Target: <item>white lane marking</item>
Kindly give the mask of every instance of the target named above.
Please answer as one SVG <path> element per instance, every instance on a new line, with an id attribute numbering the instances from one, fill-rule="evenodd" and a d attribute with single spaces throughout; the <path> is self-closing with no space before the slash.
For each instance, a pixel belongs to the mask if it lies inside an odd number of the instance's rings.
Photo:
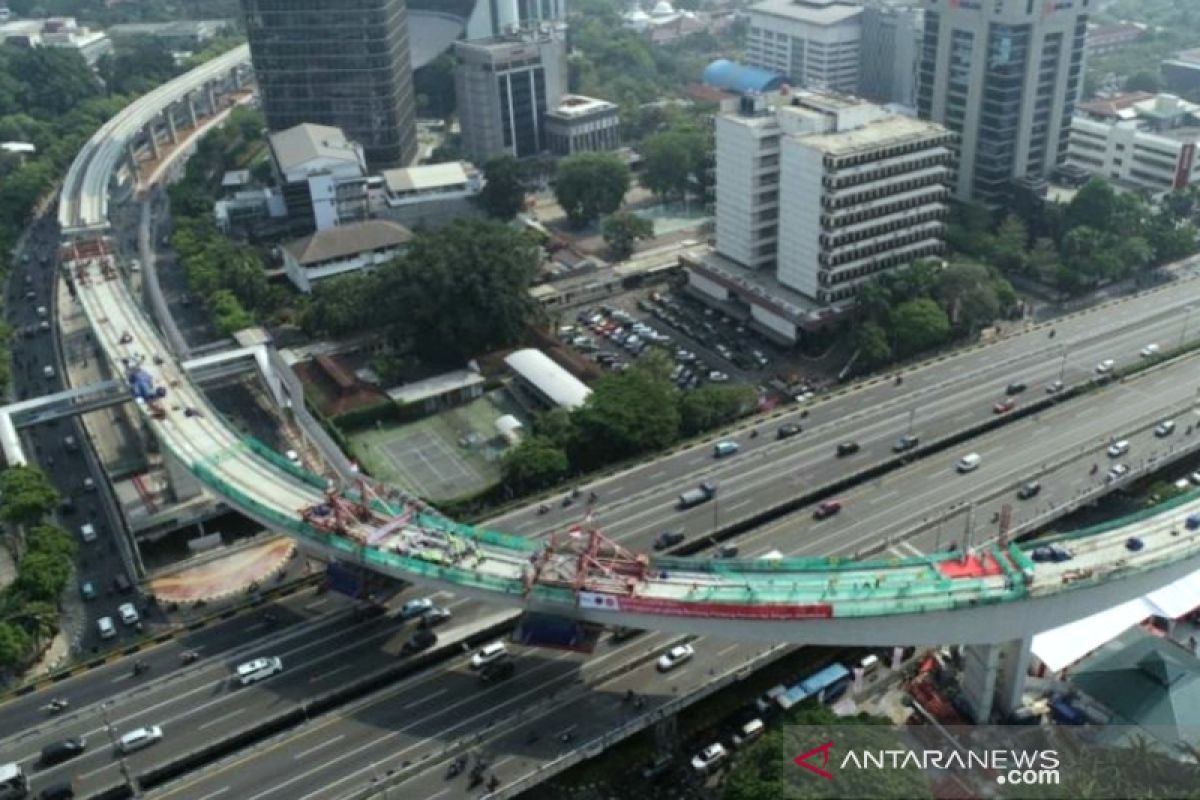
<path id="1" fill-rule="evenodd" d="M 653 481 L 663 477 L 668 474 L 666 470 L 660 470 L 648 476 L 647 479 L 649 481 Z"/>
<path id="2" fill-rule="evenodd" d="M 309 677 L 309 683 L 313 683 L 324 680 L 336 674 L 352 667 L 354 664 L 345 664 L 332 670 Z"/>
<path id="3" fill-rule="evenodd" d="M 217 790 L 207 794 L 197 800 L 210 800 L 230 790 L 231 787 L 227 785 Z"/>
<path id="4" fill-rule="evenodd" d="M 244 630 L 245 633 L 250 633 L 259 630 L 264 629 L 268 627 L 266 622 L 260 622 L 246 627 Z"/>
<path id="5" fill-rule="evenodd" d="M 108 762 L 97 768 L 87 772 L 79 774 L 75 776 L 80 782 L 85 782 L 90 778 L 114 767 L 114 762 Z"/>
<path id="6" fill-rule="evenodd" d="M 900 544 L 914 555 L 919 556 L 924 556 L 925 554 L 920 550 L 907 541 L 905 541 Z"/>
<path id="7" fill-rule="evenodd" d="M 345 734 L 339 734 L 338 736 L 327 739 L 317 744 L 298 753 L 293 756 L 293 760 L 299 760 L 304 758 L 318 750 L 333 744 L 345 738 Z"/>
<path id="8" fill-rule="evenodd" d="M 242 713 L 247 709 L 243 708 L 238 708 L 224 715 L 215 718 L 197 726 L 197 730 L 202 730 L 225 721 L 225 720 Z"/>
<path id="9" fill-rule="evenodd" d="M 418 700 L 403 706 L 402 708 L 406 710 L 419 706 L 437 697 L 447 693 L 448 689 L 442 689 L 428 694 Z"/>
<path id="10" fill-rule="evenodd" d="M 755 502 L 754 498 L 750 498 L 736 503 L 726 505 L 725 508 L 729 511 L 733 511 L 737 509 L 751 504 Z"/>
<path id="11" fill-rule="evenodd" d="M 884 493 L 875 495 L 867 501 L 867 504 L 873 506 L 886 501 L 899 495 L 899 491 L 894 490 Z"/>
<path id="12" fill-rule="evenodd" d="M 741 645 L 735 644 L 727 647 L 721 650 L 715 655 L 719 658 L 732 651 L 739 648 Z"/>

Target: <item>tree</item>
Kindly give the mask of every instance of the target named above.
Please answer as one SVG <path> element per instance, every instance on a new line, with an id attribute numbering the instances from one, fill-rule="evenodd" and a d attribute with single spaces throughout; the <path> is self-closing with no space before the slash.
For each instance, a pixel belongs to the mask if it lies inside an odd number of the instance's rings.
<path id="1" fill-rule="evenodd" d="M 524 208 L 525 198 L 524 175 L 522 165 L 515 158 L 506 155 L 489 160 L 484 166 L 485 185 L 477 197 L 477 203 L 488 216 L 501 220 L 510 220 Z"/>
<path id="2" fill-rule="evenodd" d="M 57 604 L 61 593 L 65 587 L 73 567 L 71 562 L 60 555 L 51 553 L 34 552 L 26 554 L 21 561 L 18 574 L 12 585 L 12 589 L 29 601 Z"/>
<path id="3" fill-rule="evenodd" d="M 950 322 L 946 314 L 936 302 L 927 298 L 919 298 L 902 303 L 893 312 L 891 322 L 896 352 L 905 355 L 910 355 L 930 349 L 944 343 L 950 336 Z"/>
<path id="4" fill-rule="evenodd" d="M 753 387 L 748 384 L 709 384 L 692 391 L 680 393 L 680 416 L 683 435 L 693 435 L 725 425 L 750 412 L 754 409 L 757 396 Z"/>
<path id="5" fill-rule="evenodd" d="M 1147 240 L 1153 251 L 1153 260 L 1155 264 L 1160 265 L 1179 260 L 1197 252 L 1197 237 L 1200 233 L 1191 223 L 1176 224 L 1166 218 L 1155 218 L 1146 231 Z"/>
<path id="6" fill-rule="evenodd" d="M 1024 222 L 1014 214 L 1009 214 L 1004 219 L 995 235 L 992 251 L 992 260 L 1003 272 L 1019 273 L 1024 271 L 1027 265 L 1026 250 L 1028 243 L 1028 230 Z"/>
<path id="7" fill-rule="evenodd" d="M 81 55 L 75 49 L 54 47 L 39 47 L 23 51 L 11 61 L 14 74 L 20 76 L 23 86 L 19 100 L 22 109 L 41 109 L 53 116 L 65 115 L 88 99 L 99 94 L 99 87 L 94 76 Z"/>
<path id="8" fill-rule="evenodd" d="M 637 241 L 653 237 L 653 222 L 628 211 L 618 211 L 604 219 L 602 226 L 603 238 L 608 246 L 613 260 L 622 261 L 628 258 L 633 252 Z"/>
<path id="9" fill-rule="evenodd" d="M 60 499 L 60 495 L 41 470 L 31 466 L 13 466 L 0 473 L 0 518 L 11 524 L 28 525 L 39 521 L 57 505 Z"/>
<path id="10" fill-rule="evenodd" d="M 578 436 L 580 462 L 586 466 L 594 466 L 641 453 L 663 449 L 675 441 L 679 434 L 681 422 L 675 387 L 664 377 L 638 363 L 635 367 L 619 374 L 604 376 L 592 387 L 593 391 L 583 406 L 574 411 L 572 416 Z"/>
<path id="11" fill-rule="evenodd" d="M 873 321 L 867 321 L 857 328 L 854 334 L 854 345 L 859 354 L 859 361 L 868 369 L 880 366 L 890 361 L 892 357 L 892 351 L 888 339 L 887 334 L 879 324 Z"/>
<path id="12" fill-rule="evenodd" d="M 701 169 L 707 157 L 707 138 L 700 130 L 682 129 L 673 129 L 652 136 L 645 140 L 640 150 L 642 158 L 642 170 L 639 180 L 642 185 L 664 199 L 675 197 L 682 198 L 687 194 L 691 180 Z"/>
<path id="13" fill-rule="evenodd" d="M 1101 280 L 1118 278 L 1124 269 L 1111 246 L 1110 237 L 1099 230 L 1090 226 L 1084 225 L 1070 229 L 1064 238 L 1062 248 L 1065 284 L 1062 288 L 1072 291 L 1094 286 Z"/>
<path id="14" fill-rule="evenodd" d="M 569 462 L 566 452 L 547 437 L 535 435 L 525 439 L 505 454 L 500 465 L 503 484 L 517 494 L 523 494 L 543 489 L 553 485 L 563 478 L 569 470 Z"/>
<path id="15" fill-rule="evenodd" d="M 973 332 L 991 323 L 999 315 L 1000 307 L 992 276 L 987 267 L 976 262 L 959 261 L 951 264 L 941 273 L 935 296 L 945 310 L 952 324 L 962 329 Z"/>
<path id="16" fill-rule="evenodd" d="M 5 668 L 10 670 L 23 665 L 31 648 L 31 642 L 29 636 L 22 628 L 9 622 L 0 622 L 0 668 Z"/>
<path id="17" fill-rule="evenodd" d="M 1116 203 L 1115 191 L 1103 178 L 1093 177 L 1081 188 L 1068 204 L 1065 213 L 1065 221 L 1068 231 L 1086 225 L 1099 231 L 1111 230 L 1110 224 Z"/>
<path id="18" fill-rule="evenodd" d="M 584 153 L 564 158 L 559 164 L 555 179 L 554 191 L 556 199 L 574 226 L 581 227 L 604 215 L 611 214 L 619 208 L 629 187 L 629 169 L 617 156 L 607 153 Z"/>
<path id="19" fill-rule="evenodd" d="M 1125 90 L 1129 92 L 1145 92 L 1156 93 L 1161 90 L 1161 81 L 1157 73 L 1147 70 L 1141 70 L 1128 77 L 1124 86 Z"/>
<path id="20" fill-rule="evenodd" d="M 1059 251 L 1053 240 L 1044 237 L 1036 239 L 1028 255 L 1027 262 L 1030 269 L 1039 280 L 1051 284 L 1060 267 Z"/>
<path id="21" fill-rule="evenodd" d="M 945 236 L 948 245 L 955 251 L 977 258 L 986 257 L 991 251 L 993 242 L 990 232 L 992 221 L 991 211 L 984 206 L 972 203 L 954 203 L 951 207 L 951 213 Z"/>
<path id="22" fill-rule="evenodd" d="M 73 560 L 78 550 L 78 543 L 71 533 L 58 525 L 37 525 L 29 531 L 26 542 L 27 553 L 43 553 L 58 556 L 68 561 Z"/>

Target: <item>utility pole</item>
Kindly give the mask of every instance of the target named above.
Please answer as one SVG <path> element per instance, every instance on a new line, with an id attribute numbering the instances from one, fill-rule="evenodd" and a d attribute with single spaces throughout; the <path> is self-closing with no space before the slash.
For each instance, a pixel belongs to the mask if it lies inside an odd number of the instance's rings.
<path id="1" fill-rule="evenodd" d="M 1181 334 L 1179 344 L 1179 348 L 1183 347 L 1185 343 L 1188 326 L 1190 321 L 1190 317 L 1194 307 L 1190 304 L 1183 307 L 1186 313 L 1182 331 Z"/>
<path id="2" fill-rule="evenodd" d="M 108 707 L 111 701 L 105 701 L 100 704 L 100 711 L 104 726 L 111 745 L 118 755 L 119 767 L 122 777 L 133 798 L 141 797 L 138 787 L 131 778 L 124 750 L 119 747 L 114 730 L 108 716 Z"/>
<path id="3" fill-rule="evenodd" d="M 908 416 L 906 435 L 911 435 L 912 433 L 916 410 L 915 404 L 910 410 Z"/>
<path id="4" fill-rule="evenodd" d="M 1061 382 L 1064 380 L 1066 361 L 1067 363 L 1068 350 L 1067 346 L 1064 344 L 1062 348 L 1063 349 L 1058 380 Z"/>

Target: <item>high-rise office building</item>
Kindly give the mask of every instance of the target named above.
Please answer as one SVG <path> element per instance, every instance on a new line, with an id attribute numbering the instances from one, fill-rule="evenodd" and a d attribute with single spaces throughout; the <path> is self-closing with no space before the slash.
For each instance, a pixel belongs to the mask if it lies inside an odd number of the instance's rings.
<path id="1" fill-rule="evenodd" d="M 920 116 L 940 122 L 961 135 L 957 193 L 959 197 L 993 204 L 1004 199 L 1016 178 L 1045 178 L 1065 158 L 1071 121 L 1083 81 L 1087 20 L 1091 0 L 1058 0 L 1052 3 L 1039 0 L 922 0 L 925 13 L 918 105 Z"/>
<path id="2" fill-rule="evenodd" d="M 405 0 L 248 0 L 242 0 L 253 63 L 269 128 L 275 132 L 308 122 L 340 128 L 351 140 L 361 143 L 368 163 L 373 169 L 406 165 L 415 158 L 417 150 L 414 103 Z"/>
<path id="3" fill-rule="evenodd" d="M 496 37 L 526 27 L 540 23 L 560 22 L 565 20 L 567 11 L 566 6 L 567 0 L 477 0 L 467 22 L 465 36 L 467 40 Z"/>
<path id="4" fill-rule="evenodd" d="M 550 148 L 546 127 L 546 113 L 557 106 L 565 93 L 567 80 L 565 43 L 559 32 L 550 28 L 524 30 L 519 33 L 475 41 L 457 42 L 455 48 L 458 63 L 455 73 L 456 96 L 464 150 L 468 158 L 480 165 L 493 157 L 506 154 L 520 158 L 539 154 Z"/>
<path id="5" fill-rule="evenodd" d="M 785 75 L 792 84 L 815 90 L 855 93 L 858 87 L 862 6 L 847 0 L 764 0 L 747 9 L 749 24 L 745 62 L 750 65 Z"/>
<path id="6" fill-rule="evenodd" d="M 917 103 L 918 74 L 923 33 L 923 11 L 913 3 L 896 0 L 867 0 L 861 16 L 861 58 L 858 93 L 865 98 L 881 103 L 895 103 L 915 110 Z"/>

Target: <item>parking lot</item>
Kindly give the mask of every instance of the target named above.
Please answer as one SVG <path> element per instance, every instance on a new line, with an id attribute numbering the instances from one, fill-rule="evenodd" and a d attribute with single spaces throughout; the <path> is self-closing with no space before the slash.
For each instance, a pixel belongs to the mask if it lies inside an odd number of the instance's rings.
<path id="1" fill-rule="evenodd" d="M 690 389 L 709 383 L 739 382 L 757 386 L 763 400 L 777 393 L 801 400 L 816 387 L 805 380 L 794 381 L 794 360 L 785 351 L 739 321 L 710 308 L 681 293 L 666 290 L 624 295 L 606 304 L 581 309 L 576 313 L 574 323 L 563 325 L 558 332 L 560 339 L 609 370 L 620 371 L 654 347 L 666 352 L 674 362 L 670 378 L 680 389 Z"/>

